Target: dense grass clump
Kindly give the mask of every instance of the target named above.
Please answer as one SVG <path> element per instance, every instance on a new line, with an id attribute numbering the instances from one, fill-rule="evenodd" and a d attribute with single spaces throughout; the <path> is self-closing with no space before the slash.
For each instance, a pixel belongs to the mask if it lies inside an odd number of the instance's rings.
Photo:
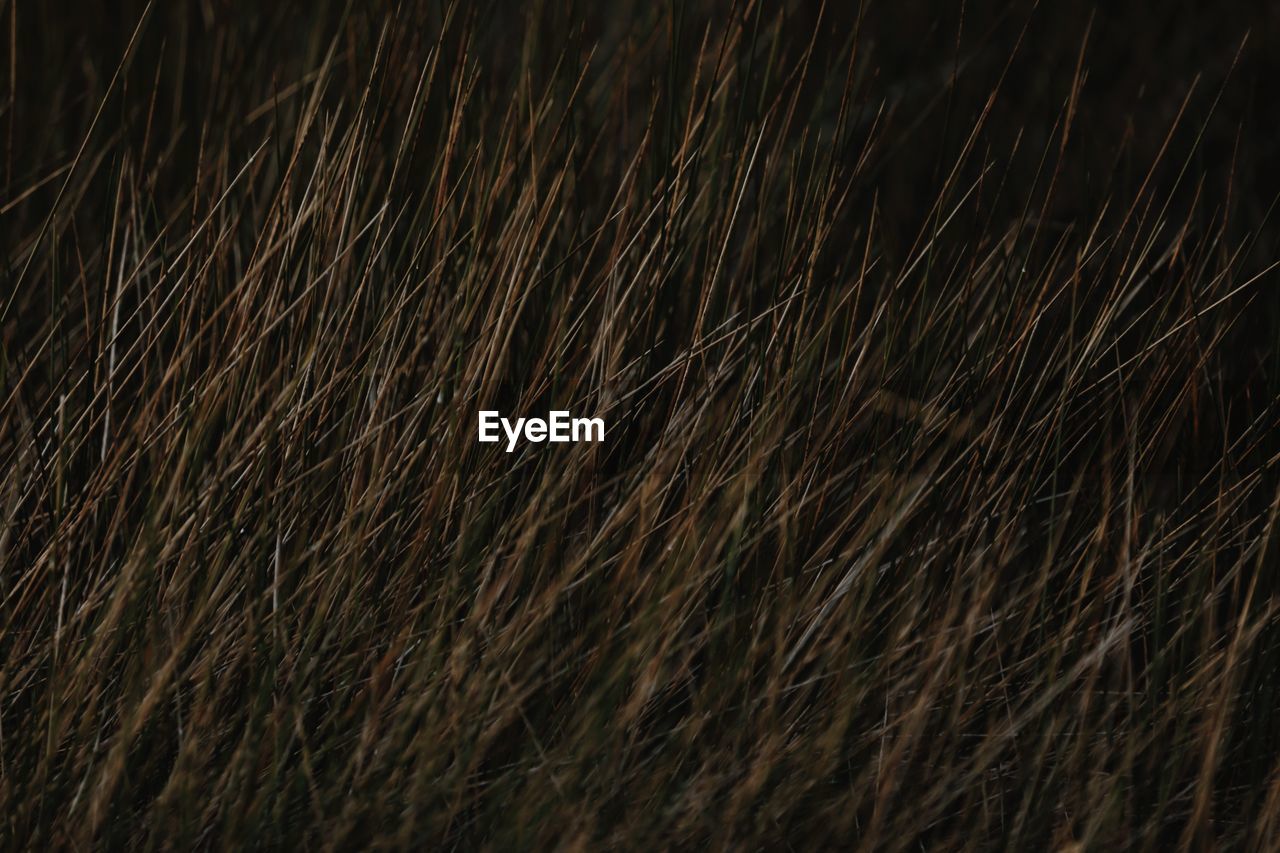
<path id="1" fill-rule="evenodd" d="M 0 239 L 0 847 L 48 848 L 326 847 L 547 849 L 1268 849 L 1280 842 L 1280 459 L 1275 112 L 1269 108 L 1280 26 L 1248 6 L 1024 4 L 574 3 L 126 4 L 124 11 L 8 0 L 0 17 Z M 477 412 L 540 416 L 556 408 L 607 422 L 604 443 L 505 446 L 477 442 Z"/>

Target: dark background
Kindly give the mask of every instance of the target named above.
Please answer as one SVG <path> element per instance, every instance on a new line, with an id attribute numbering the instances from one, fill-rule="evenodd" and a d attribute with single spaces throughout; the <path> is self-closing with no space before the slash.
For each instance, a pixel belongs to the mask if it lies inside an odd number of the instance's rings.
<path id="1" fill-rule="evenodd" d="M 1277 485 L 1280 299 L 1275 276 L 1280 12 L 1264 3 L 413 3 L 42 3 L 0 2 L 0 342 L 0 521 L 0 847 L 443 847 L 454 848 L 1265 849 L 1280 833 Z M 503 448 L 474 442 L 477 409 L 524 417 L 561 407 L 608 422 L 603 446 Z"/>

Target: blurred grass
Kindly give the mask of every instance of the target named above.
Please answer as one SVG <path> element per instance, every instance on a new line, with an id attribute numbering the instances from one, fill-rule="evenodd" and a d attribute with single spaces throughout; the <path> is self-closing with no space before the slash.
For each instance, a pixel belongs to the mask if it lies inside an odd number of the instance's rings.
<path id="1" fill-rule="evenodd" d="M 620 4 L 255 6 L 212 2 L 102 8 L 6 3 L 0 340 L 0 841 L 6 847 L 290 847 L 1058 849 L 1270 849 L 1280 831 L 1276 518 L 1279 509 L 1275 243 L 1274 13 L 1203 5 L 1000 5 Z M 536 416 L 554 407 L 607 420 L 605 443 L 504 449 L 475 441 L 477 411 Z"/>

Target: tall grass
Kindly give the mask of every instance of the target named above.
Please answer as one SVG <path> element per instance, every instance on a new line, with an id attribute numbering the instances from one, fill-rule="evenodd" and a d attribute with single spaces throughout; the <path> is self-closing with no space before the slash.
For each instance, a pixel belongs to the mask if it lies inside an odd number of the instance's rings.
<path id="1" fill-rule="evenodd" d="M 0 393 L 0 846 L 18 848 L 292 846 L 493 848 L 1268 849 L 1280 838 L 1277 407 L 1274 130 L 1263 111 L 1269 25 L 1220 12 L 1050 9 L 723 4 L 364 5 L 315 11 L 206 4 L 136 7 L 120 18 L 10 1 L 6 5 Z M 502 446 L 475 440 L 480 409 L 518 416 L 563 409 L 607 422 L 603 444 Z"/>

